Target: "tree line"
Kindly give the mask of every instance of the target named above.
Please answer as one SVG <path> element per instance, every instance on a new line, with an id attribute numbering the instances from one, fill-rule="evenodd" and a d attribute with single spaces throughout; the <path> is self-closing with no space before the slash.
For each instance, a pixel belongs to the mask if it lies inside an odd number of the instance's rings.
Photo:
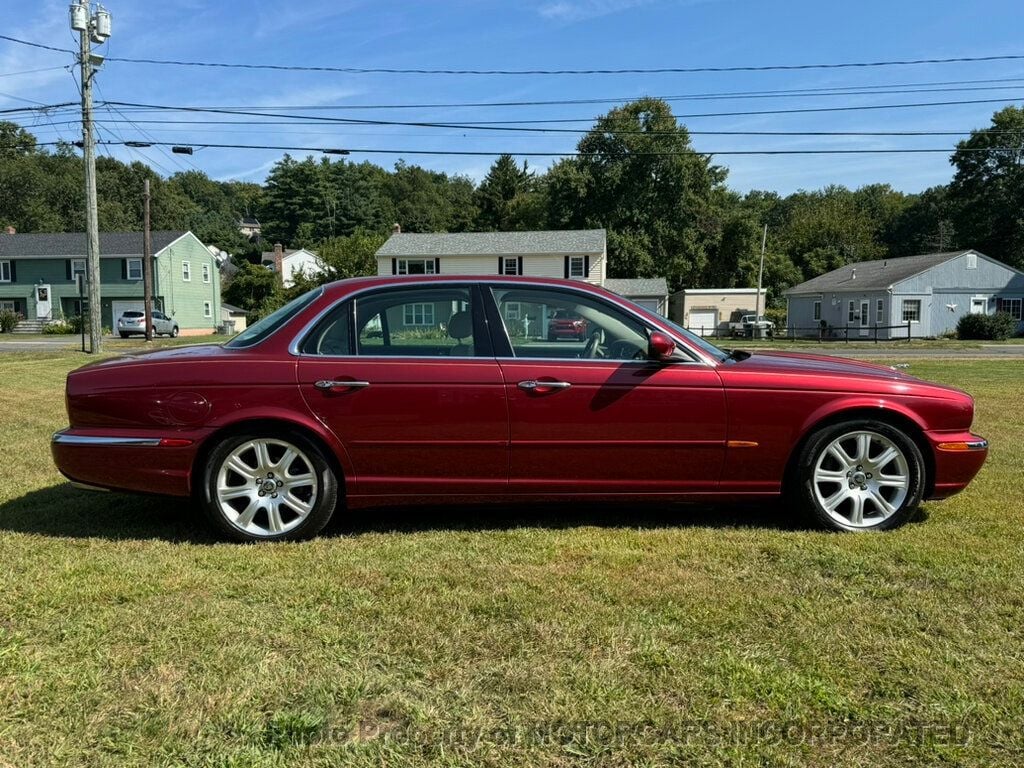
<path id="1" fill-rule="evenodd" d="M 782 304 L 784 288 L 850 262 L 970 247 L 1024 269 L 1024 108 L 1008 107 L 994 114 L 990 125 L 972 132 L 950 156 L 952 181 L 911 195 L 879 182 L 853 190 L 837 185 L 783 196 L 771 191 L 734 192 L 727 187 L 727 169 L 694 150 L 688 132 L 664 101 L 646 97 L 611 110 L 578 142 L 576 156 L 564 158 L 541 173 L 507 155 L 498 157 L 481 183 L 399 161 L 390 171 L 373 163 L 285 156 L 274 165 L 263 184 L 212 180 L 197 169 L 161 178 L 146 164 L 100 157 L 97 162 L 100 229 L 140 229 L 142 179 L 151 179 L 153 229 L 191 229 L 203 240 L 234 254 L 239 263 L 252 262 L 275 242 L 319 251 L 332 278 L 374 271 L 373 252 L 397 222 L 407 232 L 522 230 L 604 227 L 608 232 L 609 277 L 667 277 L 671 289 L 756 285 L 763 225 L 769 225 L 764 277 L 771 303 Z M 83 230 L 81 159 L 69 144 L 52 151 L 37 147 L 33 135 L 13 123 L 0 123 L 0 224 L 26 232 Z M 262 242 L 250 242 L 238 232 L 238 220 L 248 214 L 262 223 Z M 238 290 L 247 308 L 267 301 Z M 247 276 L 258 282 L 263 276 L 243 268 L 241 290 Z"/>

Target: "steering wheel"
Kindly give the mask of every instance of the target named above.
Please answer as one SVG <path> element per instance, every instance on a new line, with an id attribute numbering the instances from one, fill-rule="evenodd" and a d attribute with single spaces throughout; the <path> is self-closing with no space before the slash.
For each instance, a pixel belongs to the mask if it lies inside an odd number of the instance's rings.
<path id="1" fill-rule="evenodd" d="M 590 336 L 585 347 L 580 354 L 580 358 L 585 359 L 590 359 L 598 357 L 600 349 L 600 344 L 602 333 L 600 330 L 595 330 Z"/>
<path id="2" fill-rule="evenodd" d="M 641 359 L 646 357 L 644 350 L 639 346 L 630 341 L 624 339 L 620 339 L 613 342 L 608 346 L 607 353 L 607 357 L 613 359 L 620 360 Z"/>

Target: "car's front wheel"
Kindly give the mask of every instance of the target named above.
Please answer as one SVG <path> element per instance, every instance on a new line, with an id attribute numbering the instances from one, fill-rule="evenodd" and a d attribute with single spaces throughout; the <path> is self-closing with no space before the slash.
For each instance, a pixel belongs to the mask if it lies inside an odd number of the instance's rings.
<path id="1" fill-rule="evenodd" d="M 276 541 L 308 538 L 320 532 L 329 521 L 337 504 L 338 482 L 332 467 L 317 446 L 299 433 L 283 432 L 279 434 L 252 434 L 229 437 L 215 447 L 207 462 L 201 501 L 208 518 L 217 529 L 228 537 L 243 541 Z"/>
<path id="2" fill-rule="evenodd" d="M 796 502 L 811 519 L 824 527 L 839 531 L 863 531 L 891 529 L 903 524 L 913 516 L 921 500 L 925 483 L 925 464 L 920 450 L 914 440 L 901 430 L 885 422 L 865 419 L 830 425 L 815 432 L 807 441 L 801 453 L 797 470 Z"/>
<path id="3" fill-rule="evenodd" d="M 170 335 L 172 338 L 176 338 L 179 334 L 179 329 L 176 325 L 172 327 L 172 329 Z"/>

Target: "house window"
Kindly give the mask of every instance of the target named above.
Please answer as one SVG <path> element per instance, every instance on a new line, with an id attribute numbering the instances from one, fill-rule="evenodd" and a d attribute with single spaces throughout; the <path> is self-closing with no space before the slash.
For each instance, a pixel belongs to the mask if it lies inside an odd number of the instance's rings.
<path id="1" fill-rule="evenodd" d="M 877 299 L 876 306 L 876 323 L 881 323 L 884 319 L 884 299 Z"/>
<path id="2" fill-rule="evenodd" d="M 518 302 L 509 302 L 504 305 L 504 312 L 506 320 L 521 320 L 521 304 Z"/>
<path id="3" fill-rule="evenodd" d="M 211 302 L 205 300 L 203 304 L 204 313 L 204 317 L 209 318 L 212 316 L 212 311 Z"/>
<path id="4" fill-rule="evenodd" d="M 186 261 L 182 261 L 182 280 L 186 282 L 191 282 L 191 277 L 190 262 Z"/>
<path id="5" fill-rule="evenodd" d="M 857 315 L 855 301 L 851 299 L 848 303 L 848 322 L 851 323 L 855 322 Z"/>
<path id="6" fill-rule="evenodd" d="M 977 255 L 972 253 L 966 255 L 966 269 L 977 269 Z"/>
<path id="7" fill-rule="evenodd" d="M 822 302 L 819 300 L 813 302 L 813 321 L 821 321 L 821 316 Z"/>
<path id="8" fill-rule="evenodd" d="M 78 275 L 82 276 L 84 282 L 86 278 L 86 259 L 71 259 L 71 277 L 72 281 L 77 282 Z"/>
<path id="9" fill-rule="evenodd" d="M 902 300 L 902 320 L 904 323 L 909 322 L 920 322 L 921 299 Z"/>
<path id="10" fill-rule="evenodd" d="M 1011 315 L 1014 319 L 1018 321 L 1022 320 L 1022 304 L 1024 301 L 1022 298 L 1002 298 L 997 300 L 997 311 L 1005 312 Z"/>
<path id="11" fill-rule="evenodd" d="M 397 259 L 397 274 L 402 275 L 436 274 L 436 261 L 433 259 Z"/>
<path id="12" fill-rule="evenodd" d="M 517 257 L 502 257 L 501 274 L 508 276 L 521 275 L 520 266 L 520 259 Z"/>
<path id="13" fill-rule="evenodd" d="M 202 279 L 203 283 L 210 283 L 210 266 L 207 264 L 202 264 Z"/>
<path id="14" fill-rule="evenodd" d="M 404 312 L 403 321 L 406 326 L 434 326 L 434 305 L 426 303 L 413 303 L 404 305 Z"/>
<path id="15" fill-rule="evenodd" d="M 0 300 L 0 311 L 5 311 L 16 312 L 16 302 L 12 300 Z"/>
<path id="16" fill-rule="evenodd" d="M 11 282 L 11 265 L 10 261 L 0 261 L 0 282 Z"/>
<path id="17" fill-rule="evenodd" d="M 569 260 L 569 278 L 586 278 L 586 261 L 584 256 L 572 256 Z"/>
<path id="18" fill-rule="evenodd" d="M 127 280 L 134 281 L 142 280 L 143 278 L 142 259 L 127 259 Z"/>

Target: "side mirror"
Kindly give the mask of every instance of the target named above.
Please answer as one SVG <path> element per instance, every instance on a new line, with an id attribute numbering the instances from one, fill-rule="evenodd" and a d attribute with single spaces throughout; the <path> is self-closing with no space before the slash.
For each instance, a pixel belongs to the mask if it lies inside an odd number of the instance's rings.
<path id="1" fill-rule="evenodd" d="M 676 347 L 675 342 L 667 335 L 659 331 L 652 331 L 649 338 L 648 353 L 649 359 L 665 361 L 671 359 Z"/>

